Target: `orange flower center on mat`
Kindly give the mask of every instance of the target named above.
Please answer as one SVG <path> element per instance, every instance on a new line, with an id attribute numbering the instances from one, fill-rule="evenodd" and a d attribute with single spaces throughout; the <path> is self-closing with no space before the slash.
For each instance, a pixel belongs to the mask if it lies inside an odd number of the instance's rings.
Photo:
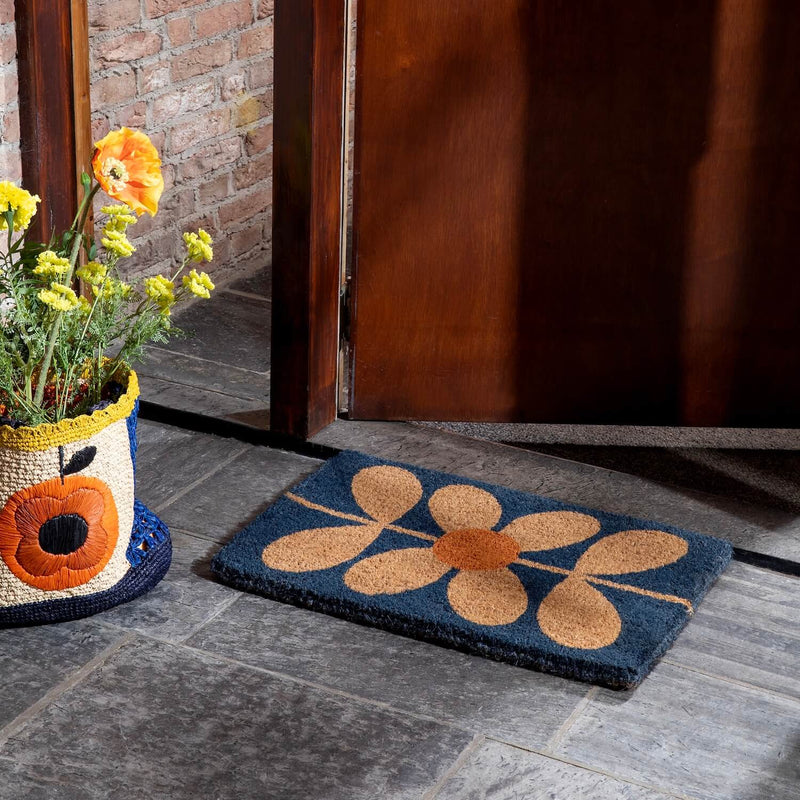
<path id="1" fill-rule="evenodd" d="M 460 570 L 491 570 L 505 568 L 519 556 L 519 545 L 513 538 L 505 534 L 486 529 L 461 529 L 446 533 L 433 544 L 433 553 L 443 563 Z"/>

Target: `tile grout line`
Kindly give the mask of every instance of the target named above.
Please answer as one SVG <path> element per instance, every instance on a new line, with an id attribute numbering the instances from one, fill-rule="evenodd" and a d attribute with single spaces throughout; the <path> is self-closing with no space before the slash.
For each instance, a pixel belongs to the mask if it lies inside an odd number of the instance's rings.
<path id="1" fill-rule="evenodd" d="M 242 444 L 241 448 L 227 458 L 217 464 L 217 466 L 173 495 L 166 501 L 153 508 L 154 513 L 158 514 L 201 484 L 206 480 L 211 477 L 245 453 L 248 449 L 246 445 Z"/>
<path id="2" fill-rule="evenodd" d="M 333 696 L 347 699 L 364 705 L 389 711 L 397 715 L 435 724 L 451 729 L 474 734 L 474 730 L 466 728 L 449 721 L 403 709 L 384 701 L 375 700 L 338 689 L 330 686 L 275 670 L 247 663 L 183 642 L 173 641 L 172 646 L 186 650 L 195 655 L 203 656 L 242 668 L 264 674 L 299 685 L 313 688 Z M 157 641 L 163 645 L 164 641 L 140 632 L 139 634 L 152 641 Z"/>
<path id="3" fill-rule="evenodd" d="M 177 644 L 184 644 L 208 625 L 229 609 L 244 596 L 237 592 L 230 600 L 223 603 L 215 610 L 203 621 L 192 629 L 189 633 L 177 640 Z"/>
<path id="4" fill-rule="evenodd" d="M 573 710 L 564 722 L 548 741 L 545 746 L 544 753 L 554 752 L 578 718 L 599 692 L 600 687 L 596 686 L 591 686 L 585 695 L 578 702 Z"/>
<path id="5" fill-rule="evenodd" d="M 533 754 L 565 764 L 630 785 L 658 793 L 677 800 L 700 800 L 695 796 L 682 793 L 660 786 L 649 784 L 578 761 L 568 758 L 568 757 L 507 741 L 488 735 L 485 741 L 492 742 Z"/>
<path id="6" fill-rule="evenodd" d="M 222 287 L 221 291 L 225 293 L 257 300 L 267 304 L 272 304 L 272 299 L 269 297 L 255 293 L 247 292 L 241 290 L 226 288 Z"/>
<path id="7" fill-rule="evenodd" d="M 486 737 L 482 734 L 476 734 L 471 741 L 461 752 L 452 764 L 435 784 L 423 794 L 421 800 L 434 800 L 439 793 L 446 785 L 461 769 L 467 762 L 473 753 L 482 745 Z"/>
<path id="8" fill-rule="evenodd" d="M 144 379 L 159 381 L 173 386 L 201 391 L 211 394 L 219 395 L 222 397 L 235 399 L 252 401 L 261 400 L 261 397 L 245 396 L 233 394 L 204 386 L 186 383 L 172 379 L 146 373 L 140 371 L 139 375 Z"/>
<path id="9" fill-rule="evenodd" d="M 794 704 L 800 704 L 800 698 L 795 696 L 747 682 L 709 672 L 693 666 L 687 665 L 667 657 L 663 657 L 660 662 L 675 667 L 679 669 L 688 671 L 708 678 L 726 683 L 761 694 L 765 694 L 789 701 Z"/>
<path id="10" fill-rule="evenodd" d="M 171 350 L 153 345 L 147 345 L 148 349 L 169 355 L 202 362 L 209 365 L 220 366 L 230 369 L 250 374 L 254 374 L 262 376 L 269 376 L 271 369 L 263 370 L 255 370 L 233 364 L 223 361 L 219 361 L 198 356 L 191 354 Z"/>
<path id="11" fill-rule="evenodd" d="M 85 664 L 49 690 L 38 700 L 11 721 L 0 730 L 0 748 L 4 747 L 8 740 L 49 705 L 68 690 L 78 684 L 87 676 L 104 663 L 121 648 L 135 638 L 133 631 L 123 635 Z"/>

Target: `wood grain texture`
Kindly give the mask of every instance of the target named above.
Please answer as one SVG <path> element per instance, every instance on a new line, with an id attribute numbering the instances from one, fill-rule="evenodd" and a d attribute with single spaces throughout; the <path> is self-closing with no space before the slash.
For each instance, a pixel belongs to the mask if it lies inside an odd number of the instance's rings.
<path id="1" fill-rule="evenodd" d="M 800 6 L 766 0 L 682 0 L 673 4 L 588 1 L 566 8 L 554 0 L 498 0 L 489 6 L 469 0 L 404 2 L 400 0 L 361 0 L 358 10 L 352 413 L 359 418 L 716 425 L 792 425 L 800 420 L 800 287 L 795 275 L 800 249 L 796 223 L 800 200 L 800 74 L 793 66 L 792 45 L 800 35 Z"/>
<path id="2" fill-rule="evenodd" d="M 69 227 L 76 210 L 79 171 L 76 167 L 76 109 L 73 85 L 73 46 L 71 20 L 72 0 L 16 0 L 16 13 L 23 186 L 41 197 L 41 203 L 31 228 L 31 238 L 47 240 L 53 231 L 61 231 Z M 77 118 L 82 126 L 90 124 L 87 109 L 82 106 Z M 85 60 L 88 71 L 88 45 L 78 55 Z"/>
<path id="3" fill-rule="evenodd" d="M 277 0 L 275 7 L 275 97 L 273 175 L 273 278 L 272 363 L 277 379 L 271 389 L 271 429 L 305 439 L 335 418 L 338 347 L 339 288 L 342 211 L 342 118 L 346 0 Z"/>

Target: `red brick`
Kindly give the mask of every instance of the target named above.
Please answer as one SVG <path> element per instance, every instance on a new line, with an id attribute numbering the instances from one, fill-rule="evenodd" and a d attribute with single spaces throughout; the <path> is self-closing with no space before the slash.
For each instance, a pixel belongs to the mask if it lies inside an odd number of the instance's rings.
<path id="1" fill-rule="evenodd" d="M 146 116 L 147 106 L 145 102 L 141 101 L 123 108 L 117 112 L 117 127 L 125 126 L 136 129 L 137 128 L 142 129 L 146 128 L 147 122 Z"/>
<path id="2" fill-rule="evenodd" d="M 101 4 L 94 2 L 88 2 L 89 25 L 91 29 L 101 31 L 117 29 L 139 23 L 141 14 L 139 0 L 114 0 Z"/>
<path id="3" fill-rule="evenodd" d="M 252 156 L 257 153 L 264 152 L 272 147 L 273 137 L 273 127 L 271 122 L 253 130 L 248 133 L 246 137 L 246 144 L 245 146 L 247 154 Z"/>
<path id="4" fill-rule="evenodd" d="M 233 200 L 221 206 L 218 211 L 220 222 L 223 228 L 249 219 L 263 212 L 271 206 L 272 200 L 271 186 L 269 189 L 263 188 L 245 195 L 239 195 Z"/>
<path id="5" fill-rule="evenodd" d="M 170 153 L 179 153 L 209 139 L 224 135 L 230 128 L 230 113 L 227 108 L 209 112 L 192 120 L 173 126 L 170 137 Z"/>
<path id="6" fill-rule="evenodd" d="M 0 64 L 6 64 L 11 62 L 16 57 L 16 36 L 12 29 L 11 32 L 3 34 L 0 38 Z"/>
<path id="7" fill-rule="evenodd" d="M 20 139 L 20 125 L 19 110 L 14 110 L 3 114 L 2 137 L 3 142 L 18 142 Z"/>
<path id="8" fill-rule="evenodd" d="M 172 46 L 180 46 L 185 44 L 192 40 L 191 21 L 190 17 L 181 17 L 170 20 L 167 24 L 167 30 L 170 42 Z"/>
<path id="9" fill-rule="evenodd" d="M 263 224 L 258 224 L 241 230 L 235 233 L 230 236 L 231 248 L 235 255 L 242 255 L 264 244 L 264 231 Z"/>
<path id="10" fill-rule="evenodd" d="M 253 20 L 252 5 L 250 0 L 236 0 L 236 2 L 227 3 L 223 5 L 217 5 L 207 10 L 198 13 L 195 20 L 197 38 L 206 38 L 250 24 Z"/>
<path id="11" fill-rule="evenodd" d="M 0 24 L 12 22 L 14 21 L 14 0 L 0 0 Z"/>
<path id="12" fill-rule="evenodd" d="M 241 139 L 237 136 L 215 142 L 194 153 L 191 158 L 179 166 L 180 180 L 191 180 L 208 174 L 222 167 L 235 163 L 241 155 Z"/>
<path id="13" fill-rule="evenodd" d="M 267 24 L 260 27 L 245 31 L 241 34 L 237 54 L 240 60 L 248 59 L 254 56 L 265 55 L 273 50 L 273 38 L 274 30 L 273 25 Z"/>
<path id="14" fill-rule="evenodd" d="M 202 4 L 205 0 L 146 0 L 145 7 L 148 18 L 154 18 Z"/>
<path id="15" fill-rule="evenodd" d="M 222 40 L 209 44 L 196 47 L 176 57 L 172 63 L 171 75 L 174 81 L 179 81 L 202 74 L 229 63 L 231 59 L 231 42 L 227 40 Z"/>
<path id="16" fill-rule="evenodd" d="M 91 86 L 92 103 L 94 107 L 114 105 L 132 99 L 136 94 L 136 78 L 133 70 L 119 75 L 114 75 L 92 81 Z"/>
<path id="17" fill-rule="evenodd" d="M 260 19 L 274 15 L 274 0 L 259 0 L 257 11 L 257 17 Z"/>
<path id="18" fill-rule="evenodd" d="M 229 198 L 230 194 L 230 186 L 229 177 L 226 173 L 201 184 L 199 188 L 199 199 L 202 204 L 206 206 L 223 201 Z"/>
<path id="19" fill-rule="evenodd" d="M 155 98 L 153 102 L 153 115 L 155 123 L 164 122 L 170 122 L 180 115 L 201 110 L 212 104 L 215 98 L 215 85 L 213 81 L 187 86 L 180 89 L 172 91 Z"/>
<path id="20" fill-rule="evenodd" d="M 244 91 L 244 76 L 240 71 L 234 74 L 226 76 L 222 79 L 221 88 L 221 99 L 226 102 Z"/>
<path id="21" fill-rule="evenodd" d="M 249 84 L 252 89 L 255 89 L 267 86 L 272 86 L 274 81 L 274 62 L 271 56 L 255 63 L 248 69 Z"/>
<path id="22" fill-rule="evenodd" d="M 102 117 L 94 116 L 91 123 L 92 141 L 96 142 L 101 139 L 110 131 L 111 127 L 109 121 L 106 117 Z"/>
<path id="23" fill-rule="evenodd" d="M 266 153 L 248 162 L 234 171 L 234 184 L 237 190 L 241 190 L 249 187 L 260 181 L 269 181 L 271 186 L 272 164 L 272 153 Z"/>
<path id="24" fill-rule="evenodd" d="M 20 181 L 22 176 L 21 167 L 21 161 L 18 148 L 10 145 L 0 145 L 0 180 L 6 180 L 14 182 Z"/>
<path id="25" fill-rule="evenodd" d="M 144 31 L 137 31 L 116 37 L 98 46 L 97 51 L 98 62 L 102 67 L 122 63 L 126 64 L 132 61 L 156 54 L 161 51 L 162 43 L 161 36 L 154 32 Z"/>
<path id="26" fill-rule="evenodd" d="M 0 104 L 6 105 L 10 103 L 15 102 L 18 98 L 18 80 L 16 71 L 8 71 L 0 75 Z"/>
<path id="27" fill-rule="evenodd" d="M 139 89 L 140 93 L 145 94 L 165 87 L 169 85 L 171 80 L 170 75 L 170 67 L 168 62 L 161 62 L 137 69 L 139 81 Z"/>

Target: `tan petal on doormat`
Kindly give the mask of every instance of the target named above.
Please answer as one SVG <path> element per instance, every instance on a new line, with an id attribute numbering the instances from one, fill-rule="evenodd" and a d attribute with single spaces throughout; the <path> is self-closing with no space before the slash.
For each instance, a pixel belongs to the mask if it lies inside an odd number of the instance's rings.
<path id="1" fill-rule="evenodd" d="M 580 574 L 615 575 L 640 572 L 659 568 L 675 562 L 688 553 L 688 542 L 679 536 L 658 530 L 629 530 L 610 535 L 593 544 L 581 557 L 576 564 L 575 572 Z"/>
<path id="2" fill-rule="evenodd" d="M 289 572 L 305 572 L 330 568 L 356 557 L 375 540 L 382 530 L 382 526 L 378 523 L 364 525 L 352 525 L 336 527 L 307 529 L 283 537 L 271 543 L 262 551 L 262 560 L 265 565 L 273 569 Z"/>
<path id="3" fill-rule="evenodd" d="M 611 644 L 616 641 L 621 631 L 621 620 L 615 607 L 602 593 L 580 578 L 570 577 L 559 583 L 545 598 L 537 611 L 537 621 L 542 631 L 551 639 L 559 644 L 569 647 L 583 649 L 597 649 Z"/>
<path id="4" fill-rule="evenodd" d="M 443 577 L 451 568 L 435 557 L 430 546 L 389 551 L 365 558 L 354 565 L 345 573 L 344 582 L 351 589 L 366 595 L 395 594 L 424 587 Z"/>
<path id="5" fill-rule="evenodd" d="M 448 598 L 453 609 L 464 618 L 479 625 L 495 626 L 513 623 L 524 613 L 528 606 L 528 596 L 518 577 L 508 569 L 499 570 L 461 571 L 453 577 L 448 587 Z"/>

